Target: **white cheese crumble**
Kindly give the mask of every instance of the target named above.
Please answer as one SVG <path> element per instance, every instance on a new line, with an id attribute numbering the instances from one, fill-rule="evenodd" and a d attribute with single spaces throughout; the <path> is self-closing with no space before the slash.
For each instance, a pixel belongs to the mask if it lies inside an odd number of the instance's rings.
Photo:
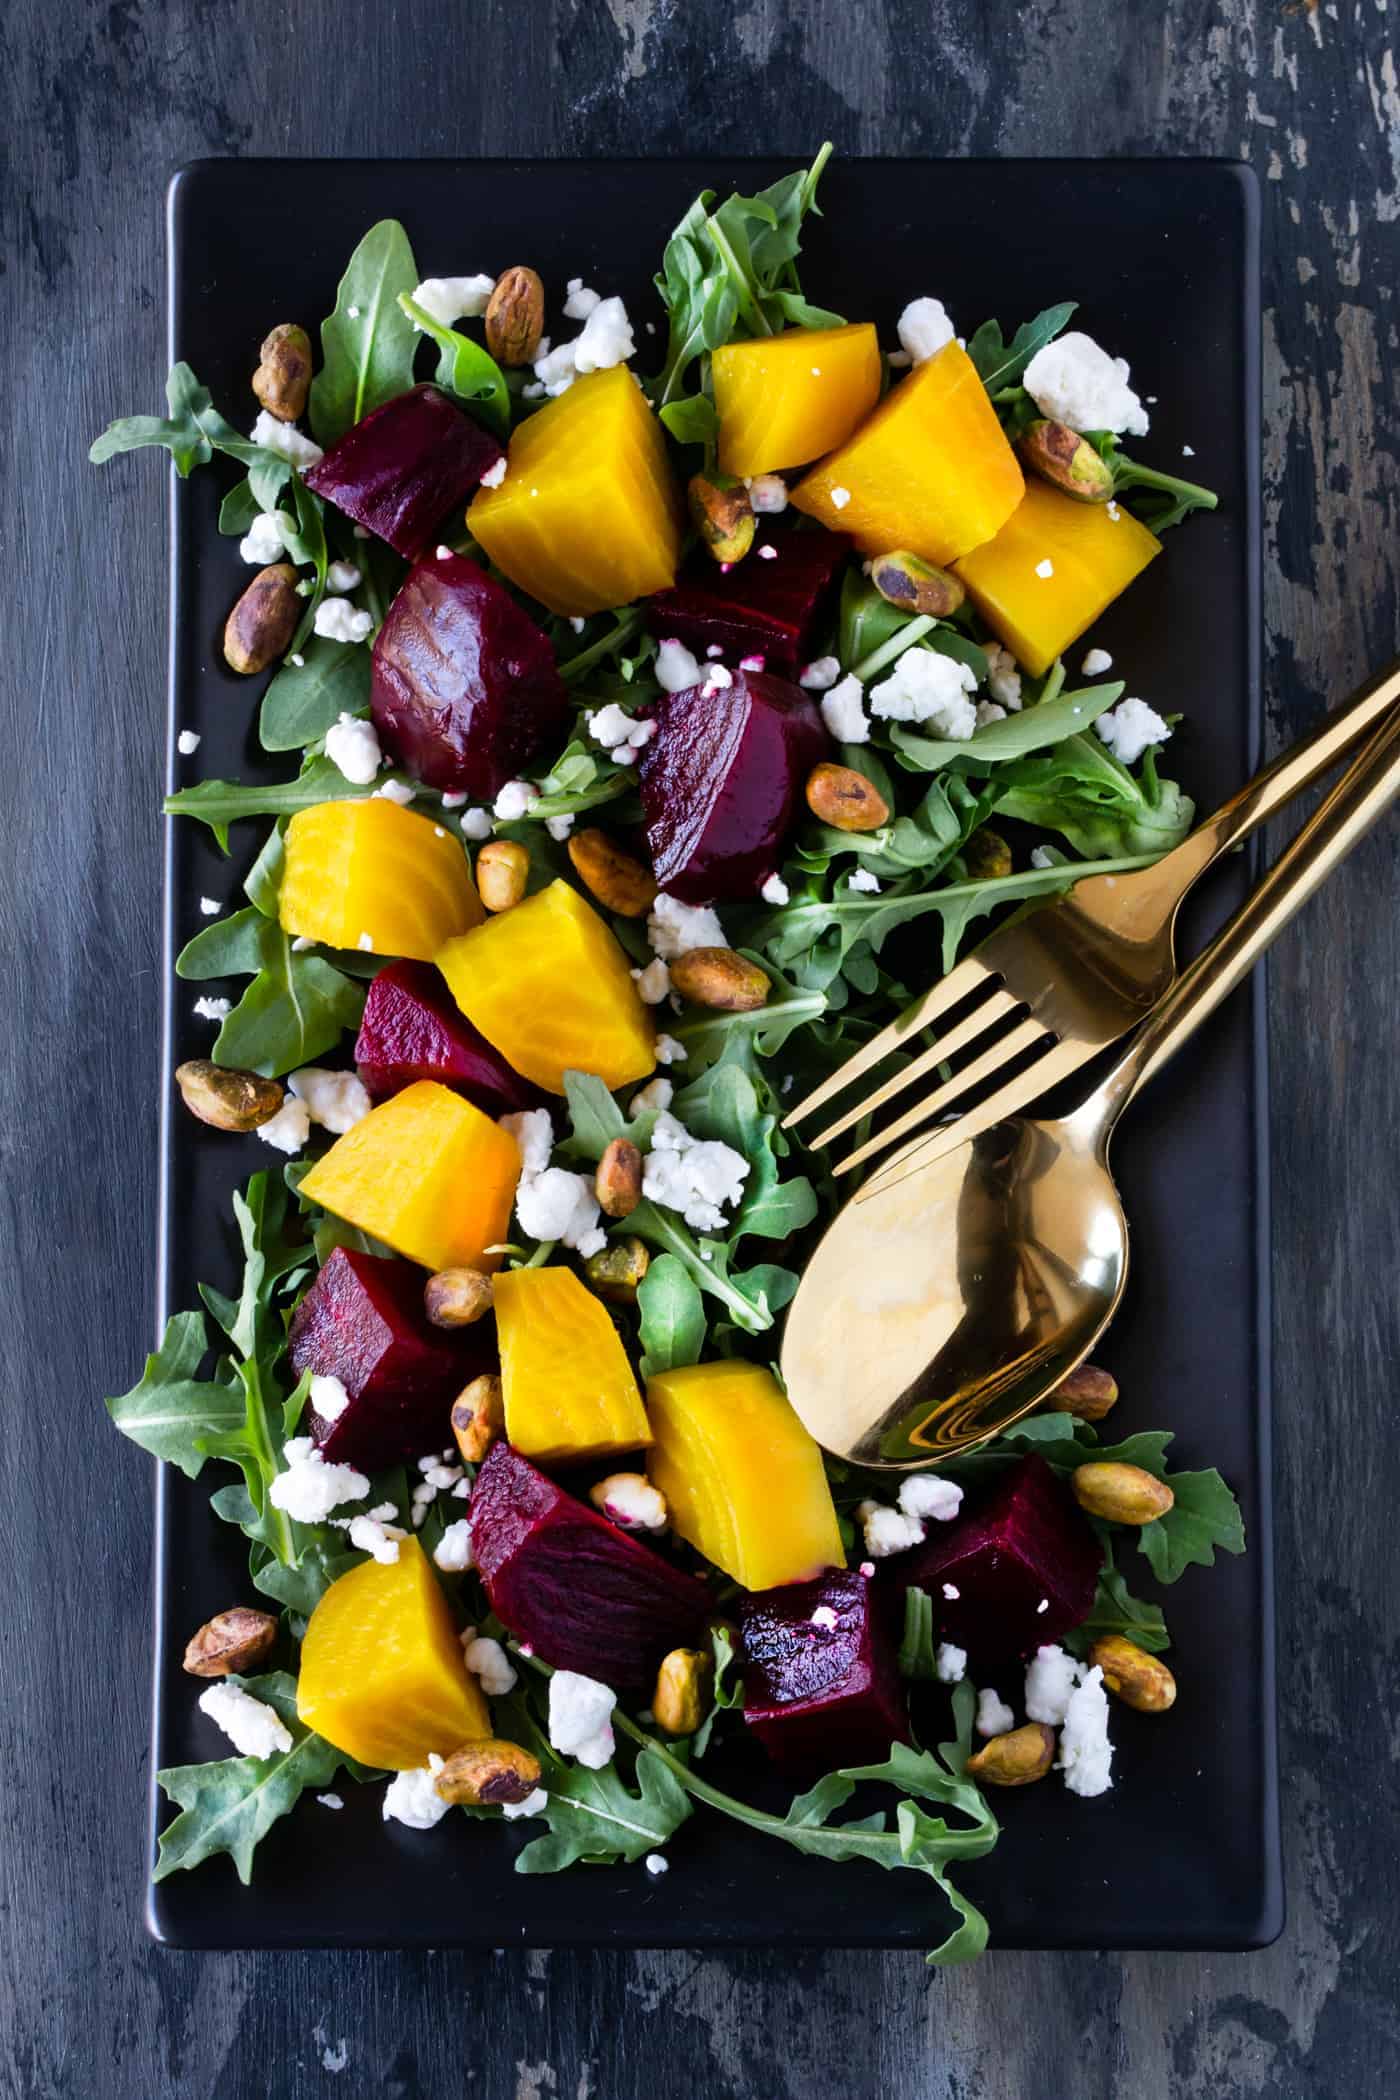
<path id="1" fill-rule="evenodd" d="M 267 1758 L 278 1752 L 289 1752 L 293 1746 L 293 1737 L 274 1709 L 235 1683 L 222 1682 L 210 1686 L 199 1697 L 197 1705 L 226 1736 L 240 1755 L 256 1758 Z"/>
<path id="2" fill-rule="evenodd" d="M 325 754 L 349 782 L 356 785 L 368 785 L 376 778 L 383 756 L 376 730 L 372 722 L 342 711 L 325 736 Z"/>
<path id="3" fill-rule="evenodd" d="M 542 1109 L 509 1113 L 499 1118 L 499 1126 L 513 1138 L 520 1153 L 523 1175 L 537 1176 L 548 1167 L 554 1142 L 552 1121 L 548 1110 Z"/>
<path id="4" fill-rule="evenodd" d="M 523 1817 L 540 1815 L 544 1810 L 549 1798 L 546 1789 L 537 1787 L 519 1803 L 502 1803 L 502 1814 L 506 1819 L 513 1820 Z"/>
<path id="5" fill-rule="evenodd" d="M 978 701 L 976 709 L 976 727 L 980 729 L 1007 718 L 1007 711 L 1003 706 L 991 701 Z"/>
<path id="6" fill-rule="evenodd" d="M 408 807 L 416 798 L 416 789 L 406 783 L 390 779 L 375 790 L 375 798 L 391 801 L 402 807 Z"/>
<path id="7" fill-rule="evenodd" d="M 671 988 L 670 971 L 665 961 L 657 957 L 643 969 L 633 969 L 631 973 L 643 1002 L 649 1005 L 656 1005 L 664 1001 Z"/>
<path id="8" fill-rule="evenodd" d="M 433 1559 L 438 1568 L 447 1572 L 463 1572 L 475 1566 L 469 1519 L 461 1518 L 447 1526 L 433 1552 Z"/>
<path id="9" fill-rule="evenodd" d="M 193 1012 L 197 1017 L 221 1023 L 232 1010 L 231 1001 L 226 998 L 218 998 L 203 996 L 194 1001 Z"/>
<path id="10" fill-rule="evenodd" d="M 491 1637 L 477 1636 L 464 1646 L 465 1667 L 479 1682 L 483 1692 L 489 1697 L 503 1696 L 513 1689 L 518 1680 L 518 1675 L 501 1643 Z"/>
<path id="11" fill-rule="evenodd" d="M 1035 571 L 1036 576 L 1043 580 L 1050 580 L 1054 574 L 1053 562 L 1047 557 L 1036 564 Z"/>
<path id="12" fill-rule="evenodd" d="M 547 818 L 545 822 L 548 835 L 556 842 L 562 842 L 568 838 L 574 826 L 575 820 L 575 812 L 566 812 Z"/>
<path id="13" fill-rule="evenodd" d="M 1134 764 L 1148 748 L 1166 741 L 1171 735 L 1170 727 L 1158 713 L 1139 698 L 1129 697 L 1107 712 L 1099 716 L 1093 725 L 1097 735 L 1125 767 Z"/>
<path id="14" fill-rule="evenodd" d="M 770 543 L 766 543 L 759 546 L 756 551 L 758 558 L 769 560 L 777 559 L 778 551 L 776 547 Z"/>
<path id="15" fill-rule="evenodd" d="M 846 487 L 839 485 L 834 485 L 829 492 L 830 500 L 834 508 L 840 511 L 844 510 L 849 504 L 851 500 L 851 492 Z"/>
<path id="16" fill-rule="evenodd" d="M 396 1563 L 399 1557 L 399 1542 L 408 1535 L 401 1527 L 387 1523 L 382 1519 L 373 1515 L 357 1515 L 349 1521 L 348 1538 L 351 1546 L 368 1553 L 378 1564 L 389 1565 Z"/>
<path id="17" fill-rule="evenodd" d="M 386 1789 L 382 1803 L 382 1815 L 385 1820 L 395 1820 L 412 1829 L 425 1830 L 433 1828 L 447 1814 L 450 1805 L 436 1791 L 434 1780 L 444 1761 L 440 1756 L 430 1753 L 427 1765 L 420 1769 L 398 1772 Z"/>
<path id="18" fill-rule="evenodd" d="M 1012 712 L 1020 711 L 1022 704 L 1022 678 L 1012 651 L 995 642 L 984 645 L 988 666 L 988 690 L 993 700 Z"/>
<path id="19" fill-rule="evenodd" d="M 615 1694 L 605 1684 L 580 1673 L 560 1669 L 550 1678 L 548 1733 L 551 1746 L 562 1755 L 572 1756 L 589 1769 L 600 1769 L 610 1762 L 615 1747 L 611 1718 L 616 1702 Z"/>
<path id="20" fill-rule="evenodd" d="M 259 414 L 250 433 L 251 442 L 273 453 L 299 470 L 319 463 L 323 456 L 322 448 L 291 424 L 282 422 L 263 409 Z"/>
<path id="21" fill-rule="evenodd" d="M 361 643 L 367 639 L 374 624 L 370 612 L 352 606 L 345 597 L 325 597 L 317 608 L 313 622 L 314 631 L 317 635 L 348 643 Z"/>
<path id="22" fill-rule="evenodd" d="M 256 1134 L 261 1141 L 290 1156 L 300 1151 L 310 1136 L 311 1119 L 307 1105 L 289 1092 L 276 1114 L 257 1127 Z"/>
<path id="23" fill-rule="evenodd" d="M 366 952 L 373 952 L 374 944 L 372 935 L 367 931 L 361 931 L 357 937 L 356 945 L 359 950 Z"/>
<path id="24" fill-rule="evenodd" d="M 711 663 L 705 674 L 701 689 L 703 695 L 709 696 L 719 691 L 733 688 L 733 673 L 720 663 Z"/>
<path id="25" fill-rule="evenodd" d="M 493 806 L 493 814 L 498 821 L 515 821 L 524 817 L 535 801 L 539 800 L 539 790 L 531 782 L 516 780 L 506 783 L 498 793 Z"/>
<path id="26" fill-rule="evenodd" d="M 787 507 L 789 499 L 787 485 L 781 475 L 769 472 L 748 478 L 746 483 L 752 509 L 758 515 L 782 513 Z"/>
<path id="27" fill-rule="evenodd" d="M 221 910 L 221 906 L 218 900 L 202 895 L 199 899 L 199 910 L 202 915 L 209 917 L 217 916 Z"/>
<path id="28" fill-rule="evenodd" d="M 838 1615 L 831 1606 L 822 1605 L 815 1608 L 810 1617 L 809 1623 L 813 1626 L 825 1630 L 834 1630 L 838 1625 Z"/>
<path id="29" fill-rule="evenodd" d="M 848 888 L 854 891 L 878 895 L 882 887 L 880 880 L 868 869 L 858 865 L 848 876 Z"/>
<path id="30" fill-rule="evenodd" d="M 341 1379 L 331 1374 L 313 1374 L 310 1380 L 309 1395 L 310 1405 L 317 1416 L 329 1423 L 338 1420 L 349 1404 L 349 1394 Z"/>
<path id="31" fill-rule="evenodd" d="M 935 1473 L 910 1474 L 901 1482 L 897 1498 L 900 1509 L 907 1515 L 922 1519 L 946 1522 L 958 1515 L 965 1493 L 960 1485 Z"/>
<path id="32" fill-rule="evenodd" d="M 970 668 L 954 659 L 917 646 L 906 650 L 886 678 L 870 691 L 871 712 L 885 719 L 929 726 L 936 734 L 956 742 L 970 738 L 976 728 L 976 709 L 968 695 L 976 689 L 976 678 Z"/>
<path id="33" fill-rule="evenodd" d="M 567 281 L 563 314 L 567 319 L 586 320 L 599 304 L 602 297 L 597 291 L 585 286 L 580 276 Z"/>
<path id="34" fill-rule="evenodd" d="M 669 1870 L 669 1862 L 662 1854 L 654 1852 L 645 1856 L 644 1863 L 647 1873 L 652 1876 L 658 1878 L 665 1875 Z"/>
<path id="35" fill-rule="evenodd" d="M 603 1248 L 607 1238 L 599 1223 L 600 1214 L 591 1177 L 553 1166 L 534 1176 L 523 1175 L 517 1189 L 515 1212 L 523 1231 L 536 1240 L 558 1242 L 579 1252 L 585 1259 Z"/>
<path id="36" fill-rule="evenodd" d="M 870 728 L 863 704 L 864 688 L 853 674 L 848 674 L 830 690 L 824 693 L 820 706 L 821 716 L 830 735 L 839 743 L 858 744 L 869 742 Z"/>
<path id="37" fill-rule="evenodd" d="M 743 1184 L 749 1172 L 749 1162 L 732 1148 L 716 1140 L 699 1140 L 672 1115 L 665 1111 L 657 1117 L 650 1150 L 643 1165 L 643 1195 L 664 1207 L 678 1211 L 695 1231 L 719 1231 L 725 1227 L 722 1205 L 737 1205 L 743 1198 Z"/>
<path id="38" fill-rule="evenodd" d="M 902 349 L 914 364 L 920 364 L 946 346 L 955 336 L 954 326 L 942 302 L 933 297 L 921 297 L 906 305 L 897 322 L 897 333 Z"/>
<path id="39" fill-rule="evenodd" d="M 1057 1644 L 1038 1646 L 1035 1656 L 1026 1668 L 1024 1704 L 1028 1719 L 1054 1726 L 1062 1725 L 1071 1696 L 1082 1675 L 1078 1662 Z"/>
<path id="40" fill-rule="evenodd" d="M 285 549 L 280 522 L 280 514 L 276 510 L 257 513 L 247 534 L 239 542 L 239 555 L 245 563 L 259 567 L 282 561 Z"/>
<path id="41" fill-rule="evenodd" d="M 187 729 L 180 732 L 177 737 L 177 749 L 182 756 L 192 756 L 198 749 L 202 741 L 202 736 L 198 733 Z"/>
<path id="42" fill-rule="evenodd" d="M 589 1490 L 590 1500 L 609 1520 L 622 1529 L 659 1533 L 665 1530 L 668 1520 L 668 1509 L 664 1495 L 642 1474 L 634 1472 L 617 1472 L 596 1483 Z"/>
<path id="43" fill-rule="evenodd" d="M 1102 430 L 1139 436 L 1147 433 L 1150 420 L 1139 398 L 1128 383 L 1130 370 L 1126 360 L 1114 358 L 1086 333 L 1070 330 L 1039 350 L 1027 366 L 1021 382 L 1043 415 L 1081 432 Z"/>
<path id="44" fill-rule="evenodd" d="M 633 762 L 634 755 L 648 743 L 656 733 L 656 723 L 649 719 L 640 719 L 630 715 L 614 702 L 585 716 L 585 722 L 591 739 L 606 749 L 614 762 L 625 765 Z"/>
<path id="45" fill-rule="evenodd" d="M 1002 1700 L 994 1688 L 987 1687 L 979 1691 L 975 1724 L 976 1732 L 986 1739 L 1010 1732 L 1015 1726 L 1014 1710 Z"/>
<path id="46" fill-rule="evenodd" d="M 799 684 L 806 689 L 825 692 L 836 685 L 841 676 L 839 660 L 835 656 L 827 655 L 815 659 L 799 672 Z"/>
<path id="47" fill-rule="evenodd" d="M 1101 676 L 1111 669 L 1113 665 L 1112 655 L 1104 649 L 1096 647 L 1087 652 L 1081 664 L 1081 671 L 1083 675 L 1091 677 Z"/>
<path id="48" fill-rule="evenodd" d="M 597 300 L 587 315 L 582 333 L 572 345 L 576 370 L 580 375 L 614 367 L 625 362 L 635 354 L 635 342 L 624 304 L 619 296 Z"/>
<path id="49" fill-rule="evenodd" d="M 331 1791 L 314 1796 L 317 1804 L 332 1810 L 341 1810 L 344 1806 L 343 1798 L 337 1793 Z"/>
<path id="50" fill-rule="evenodd" d="M 961 1595 L 960 1589 L 952 1583 L 946 1582 L 941 1585 L 942 1595 L 946 1601 L 957 1601 Z"/>
<path id="51" fill-rule="evenodd" d="M 465 811 L 459 821 L 464 838 L 474 842 L 479 842 L 491 836 L 494 826 L 491 812 L 483 808 L 475 807 Z"/>
<path id="52" fill-rule="evenodd" d="M 632 1096 L 628 1109 L 629 1120 L 634 1121 L 643 1114 L 662 1112 L 670 1107 L 674 1096 L 674 1084 L 668 1079 L 659 1074 Z"/>
<path id="53" fill-rule="evenodd" d="M 763 900 L 773 906 L 781 906 L 790 902 L 790 892 L 788 886 L 776 872 L 767 878 L 761 887 L 760 895 Z"/>
<path id="54" fill-rule="evenodd" d="M 1113 1750 L 1108 1733 L 1109 1705 L 1102 1679 L 1102 1669 L 1092 1667 L 1068 1700 L 1060 1737 L 1057 1767 L 1064 1771 L 1067 1790 L 1083 1797 L 1094 1797 L 1110 1790 Z"/>
<path id="55" fill-rule="evenodd" d="M 936 1654 L 936 1669 L 938 1680 L 946 1685 L 961 1682 L 966 1673 L 967 1651 L 947 1642 L 939 1644 Z"/>
<path id="56" fill-rule="evenodd" d="M 688 905 L 664 892 L 658 892 L 647 920 L 648 939 L 655 954 L 668 962 L 697 948 L 727 946 L 725 933 L 716 913 L 711 907 Z"/>
<path id="57" fill-rule="evenodd" d="M 923 1541 L 925 1534 L 923 1525 L 918 1518 L 888 1506 L 866 1501 L 858 1506 L 857 1515 L 862 1525 L 866 1551 L 872 1561 L 877 1561 L 917 1545 Z"/>
<path id="58" fill-rule="evenodd" d="M 677 638 L 665 638 L 660 641 L 653 667 L 655 676 L 662 689 L 669 692 L 688 690 L 701 682 L 701 669 L 697 657 Z"/>
<path id="59" fill-rule="evenodd" d="M 450 328 L 461 318 L 480 318 L 485 312 L 495 285 L 495 278 L 484 274 L 448 278 L 431 278 L 417 285 L 412 295 L 413 301 L 442 327 Z"/>
<path id="60" fill-rule="evenodd" d="M 688 1062 L 689 1051 L 672 1035 L 664 1033 L 657 1037 L 654 1048 L 657 1063 L 667 1065 Z"/>
<path id="61" fill-rule="evenodd" d="M 358 587 L 362 580 L 361 570 L 354 562 L 338 559 L 329 564 L 327 572 L 327 587 L 330 592 L 342 594 L 347 593 Z"/>
<path id="62" fill-rule="evenodd" d="M 508 468 L 508 460 L 504 452 L 495 463 L 481 474 L 479 486 L 487 488 L 497 488 L 504 482 Z"/>
<path id="63" fill-rule="evenodd" d="M 293 1071 L 287 1082 L 293 1095 L 304 1103 L 313 1122 L 335 1135 L 342 1135 L 369 1114 L 372 1104 L 364 1085 L 355 1072 L 306 1067 Z"/>
<path id="64" fill-rule="evenodd" d="M 361 1499 L 369 1493 L 369 1479 L 351 1465 L 326 1463 L 311 1437 L 288 1438 L 283 1451 L 286 1469 L 275 1475 L 268 1490 L 270 1502 L 296 1521 L 307 1523 L 323 1522 L 341 1505 Z"/>

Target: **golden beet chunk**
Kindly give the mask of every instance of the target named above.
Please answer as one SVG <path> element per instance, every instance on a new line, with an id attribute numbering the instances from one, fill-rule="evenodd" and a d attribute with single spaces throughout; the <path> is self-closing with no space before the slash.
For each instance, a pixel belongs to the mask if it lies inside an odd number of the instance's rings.
<path id="1" fill-rule="evenodd" d="M 748 476 L 804 465 L 843 444 L 875 406 L 880 395 L 881 363 L 875 327 L 870 323 L 856 323 L 826 330 L 792 329 L 777 335 L 728 344 L 712 352 L 714 400 L 720 423 L 719 465 L 727 475 Z"/>
<path id="2" fill-rule="evenodd" d="M 317 804 L 291 816 L 285 837 L 285 868 L 279 896 L 279 918 L 285 932 L 337 948 L 429 961 L 443 942 L 479 923 L 484 915 L 460 841 L 434 821 L 382 796 Z"/>
<path id="3" fill-rule="evenodd" d="M 648 1444 L 652 1438 L 639 1389 L 618 1333 L 602 1303 L 565 1267 L 508 1270 L 497 1278 L 494 1289 L 507 1439 L 518 1452 L 547 1465 L 608 1456 Z"/>

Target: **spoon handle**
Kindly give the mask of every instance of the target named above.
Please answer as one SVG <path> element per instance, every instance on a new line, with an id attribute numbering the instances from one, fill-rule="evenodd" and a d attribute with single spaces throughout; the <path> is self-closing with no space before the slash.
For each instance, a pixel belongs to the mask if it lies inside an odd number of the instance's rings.
<path id="1" fill-rule="evenodd" d="M 1400 715 L 1395 715 L 1375 734 L 1266 875 L 1206 949 L 1194 960 L 1143 1026 L 1082 1111 L 1101 1118 L 1106 1130 L 1145 1082 L 1154 1075 L 1236 987 L 1306 901 L 1377 822 L 1400 793 Z"/>

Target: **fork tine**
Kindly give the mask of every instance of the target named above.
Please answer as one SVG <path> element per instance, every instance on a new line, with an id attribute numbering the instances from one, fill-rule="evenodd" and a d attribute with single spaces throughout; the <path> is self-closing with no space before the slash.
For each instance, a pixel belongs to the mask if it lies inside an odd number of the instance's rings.
<path id="1" fill-rule="evenodd" d="M 905 1114 L 837 1164 L 834 1171 L 838 1173 L 849 1171 L 885 1149 L 898 1138 L 915 1129 L 949 1100 L 995 1074 L 1013 1057 L 1037 1044 L 1049 1046 L 1054 1040 L 1040 1023 L 1028 1017 L 960 1072 L 927 1095 Z"/>
<path id="2" fill-rule="evenodd" d="M 911 1174 L 930 1165 L 1005 1120 L 1023 1111 L 1032 1101 L 1084 1064 L 1093 1051 L 1080 1041 L 1068 1040 L 1055 1043 L 1044 1057 L 1013 1078 L 982 1103 L 945 1126 L 914 1139 L 886 1162 L 857 1194 L 857 1202 L 884 1192 Z"/>
<path id="3" fill-rule="evenodd" d="M 907 1009 L 786 1114 L 781 1127 L 788 1130 L 860 1079 L 884 1058 L 995 974 L 971 954 Z"/>
<path id="4" fill-rule="evenodd" d="M 852 1126 L 918 1081 L 953 1054 L 976 1040 L 1017 1009 L 1020 1002 L 1003 989 L 997 989 L 990 998 L 982 1001 L 957 1025 L 939 1037 L 910 1064 L 849 1110 L 809 1142 L 817 1146 L 827 1145 Z"/>

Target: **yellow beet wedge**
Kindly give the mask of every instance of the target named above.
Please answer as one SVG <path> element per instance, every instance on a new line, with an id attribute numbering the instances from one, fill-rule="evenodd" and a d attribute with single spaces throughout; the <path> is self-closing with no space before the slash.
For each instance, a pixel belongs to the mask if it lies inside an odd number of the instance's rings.
<path id="1" fill-rule="evenodd" d="M 604 1457 L 646 1445 L 652 1440 L 646 1413 L 626 1352 L 603 1305 L 568 1268 L 546 1267 L 511 1270 L 497 1277 L 494 1290 L 507 1439 L 518 1452 L 546 1464 Z"/>
<path id="2" fill-rule="evenodd" d="M 909 550 L 931 563 L 942 566 L 994 536 L 1020 501 L 1025 483 L 1018 463 L 972 360 L 952 341 L 899 382 L 846 442 L 809 473 L 791 493 L 794 506 L 819 519 L 828 529 L 849 534 L 866 553 Z"/>
<path id="3" fill-rule="evenodd" d="M 386 798 L 375 796 L 314 805 L 291 816 L 285 836 L 285 865 L 277 909 L 284 931 L 335 947 L 428 961 L 445 940 L 479 923 L 484 916 L 461 844 L 441 825 Z"/>
<path id="4" fill-rule="evenodd" d="M 1161 542 L 1120 504 L 1084 504 L 1037 480 L 1030 480 L 1023 501 L 994 538 L 959 560 L 955 568 L 982 617 L 1028 672 L 1040 676 L 1161 551 Z"/>
<path id="5" fill-rule="evenodd" d="M 506 576 L 558 615 L 579 616 L 607 609 L 673 584 L 682 536 L 682 509 L 660 427 L 630 370 L 620 366 L 577 379 L 565 393 L 529 417 L 511 437 L 506 476 L 498 487 L 480 489 L 468 511 L 469 530 Z"/>
<path id="6" fill-rule="evenodd" d="M 731 1360 L 672 1370 L 647 1380 L 647 1409 L 654 1439 L 647 1460 L 648 1474 L 668 1501 L 672 1530 L 751 1591 L 803 1579 L 826 1567 L 843 1565 L 845 1556 L 819 1447 L 805 1430 L 772 1373 L 762 1367 Z"/>
<path id="7" fill-rule="evenodd" d="M 338 1139 L 300 1184 L 310 1200 L 435 1272 L 454 1266 L 494 1271 L 501 1257 L 486 1250 L 506 1240 L 520 1168 L 519 1149 L 510 1134 L 459 1095 L 435 1081 L 420 1081 L 382 1103 Z"/>
<path id="8" fill-rule="evenodd" d="M 417 1538 L 399 1540 L 398 1560 L 385 1564 L 372 1559 L 348 1571 L 328 1588 L 311 1616 L 302 1646 L 296 1710 L 303 1723 L 350 1757 L 373 1767 L 402 1770 L 424 1767 L 430 1753 L 445 1757 L 462 1742 L 490 1736 L 490 1716 L 479 1687 L 466 1671 L 449 1607 Z"/>
<path id="9" fill-rule="evenodd" d="M 843 444 L 880 399 L 881 361 L 874 324 L 858 323 L 820 331 L 797 328 L 773 336 L 732 343 L 712 352 L 714 399 L 720 423 L 719 464 L 724 472 L 743 477 L 802 465 Z"/>
<path id="10" fill-rule="evenodd" d="M 648 1076 L 655 1066 L 655 1029 L 630 972 L 629 960 L 603 919 L 566 881 L 559 880 L 446 945 L 434 958 L 462 1012 L 519 1073 L 551 1092 L 564 1093 L 564 1072 L 574 1069 L 598 1075 L 611 1090 Z"/>

